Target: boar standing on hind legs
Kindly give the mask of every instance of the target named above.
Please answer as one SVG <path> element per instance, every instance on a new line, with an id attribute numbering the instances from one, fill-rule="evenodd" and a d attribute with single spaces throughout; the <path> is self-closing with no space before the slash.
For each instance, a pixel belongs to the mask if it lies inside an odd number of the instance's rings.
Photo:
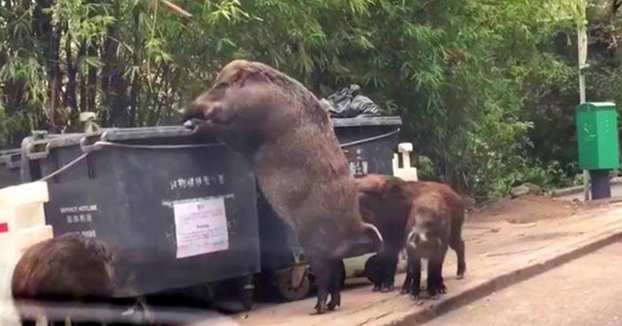
<path id="1" fill-rule="evenodd" d="M 298 239 L 317 281 L 318 289 L 316 312 L 322 313 L 341 305 L 339 268 L 341 260 L 364 247 L 368 250 L 381 250 L 383 238 L 374 226 L 363 222 L 359 211 L 355 180 L 349 170 L 346 159 L 335 136 L 331 120 L 315 96 L 297 81 L 279 71 L 264 64 L 240 60 L 235 60 L 226 65 L 219 74 L 213 87 L 194 100 L 186 111 L 180 112 L 187 127 L 195 127 L 198 134 L 211 134 L 234 150 L 243 154 L 250 164 L 263 194 L 278 215 L 295 230 Z M 328 295 L 332 298 L 327 305 Z"/>
<path id="2" fill-rule="evenodd" d="M 464 220 L 464 205 L 462 199 L 447 185 L 429 182 L 408 182 L 414 198 L 407 226 L 406 250 L 408 258 L 406 278 L 403 285 L 402 292 L 411 294 L 414 298 L 418 298 L 420 293 L 421 267 L 421 258 L 428 259 L 428 267 L 427 290 L 430 297 L 434 297 L 440 293 L 446 293 L 446 288 L 442 274 L 442 269 L 448 246 L 455 250 L 458 262 L 457 271 L 458 280 L 463 278 L 466 271 L 465 248 L 461 233 Z"/>
<path id="3" fill-rule="evenodd" d="M 393 290 L 396 270 L 400 253 L 404 247 L 406 236 L 405 230 L 413 198 L 408 184 L 400 178 L 387 175 L 369 174 L 363 177 L 356 179 L 360 210 L 365 222 L 372 224 L 378 228 L 384 240 L 384 249 L 376 255 L 371 257 L 366 263 L 366 274 L 373 284 L 373 291 L 389 292 Z"/>

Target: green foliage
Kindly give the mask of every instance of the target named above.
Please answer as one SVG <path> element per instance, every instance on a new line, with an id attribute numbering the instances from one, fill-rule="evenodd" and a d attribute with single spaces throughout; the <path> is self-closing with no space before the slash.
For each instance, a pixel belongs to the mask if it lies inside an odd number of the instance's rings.
<path id="1" fill-rule="evenodd" d="M 576 26 L 584 22 L 575 0 L 509 1 L 459 0 L 410 1 L 398 0 L 205 0 L 201 1 L 181 0 L 174 2 L 194 15 L 189 21 L 176 15 L 159 0 L 142 1 L 132 0 L 36 0 L 32 2 L 0 0 L 0 93 L 0 142 L 19 143 L 19 137 L 32 128 L 46 128 L 58 131 L 78 128 L 78 112 L 95 111 L 102 126 L 142 126 L 173 123 L 178 109 L 203 90 L 223 64 L 235 58 L 253 59 L 268 63 L 299 79 L 318 95 L 324 96 L 350 83 L 356 83 L 389 114 L 400 114 L 406 124 L 404 139 L 415 142 L 416 151 L 429 157 L 435 167 L 421 170 L 437 175 L 461 189 L 480 195 L 503 194 L 513 185 L 527 181 L 548 185 L 561 182 L 560 169 L 568 169 L 573 160 L 570 137 L 562 140 L 548 132 L 550 118 L 562 117 L 559 129 L 565 132 L 573 125 L 570 111 L 576 102 L 574 62 L 575 46 L 567 40 Z M 550 152 L 567 155 L 558 164 L 554 156 L 546 156 Z"/>

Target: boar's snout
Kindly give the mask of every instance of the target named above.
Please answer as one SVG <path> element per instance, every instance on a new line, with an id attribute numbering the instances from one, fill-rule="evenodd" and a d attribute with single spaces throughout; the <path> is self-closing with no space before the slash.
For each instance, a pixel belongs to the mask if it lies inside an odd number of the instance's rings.
<path id="1" fill-rule="evenodd" d="M 193 119 L 197 119 L 204 120 L 204 116 L 200 103 L 199 104 L 197 100 L 195 100 L 186 107 L 178 111 L 181 119 L 181 123 L 186 122 Z"/>
<path id="2" fill-rule="evenodd" d="M 441 249 L 442 245 L 441 240 L 437 237 L 431 234 L 426 230 L 422 230 L 414 228 L 410 233 L 407 238 L 407 247 L 411 249 L 417 251 L 418 255 L 422 258 L 429 258 L 434 253 Z"/>

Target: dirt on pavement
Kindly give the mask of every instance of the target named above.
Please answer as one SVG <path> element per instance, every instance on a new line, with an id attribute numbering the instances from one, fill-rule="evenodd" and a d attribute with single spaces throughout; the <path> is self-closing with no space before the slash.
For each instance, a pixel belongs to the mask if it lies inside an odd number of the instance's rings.
<path id="1" fill-rule="evenodd" d="M 480 204 L 474 207 L 467 215 L 467 221 L 472 222 L 487 222 L 506 221 L 513 224 L 520 224 L 531 223 L 543 220 L 555 218 L 562 218 L 574 215 L 580 211 L 593 207 L 579 202 L 572 202 L 560 200 L 546 196 L 541 196 L 529 195 L 516 198 L 505 198 Z"/>

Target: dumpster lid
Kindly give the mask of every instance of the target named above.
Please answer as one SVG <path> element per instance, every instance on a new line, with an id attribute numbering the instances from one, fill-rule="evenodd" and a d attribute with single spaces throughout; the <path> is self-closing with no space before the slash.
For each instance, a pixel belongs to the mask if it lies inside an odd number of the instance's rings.
<path id="1" fill-rule="evenodd" d="M 171 126 L 143 127 L 129 128 L 103 128 L 94 132 L 88 133 L 48 134 L 41 137 L 27 137 L 24 142 L 30 146 L 41 145 L 49 148 L 64 147 L 80 144 L 83 138 L 99 138 L 99 140 L 113 142 L 118 141 L 144 139 L 161 138 L 189 137 L 194 136 L 194 131 L 187 128 L 181 125 L 173 125 Z M 381 117 L 370 117 L 338 118 L 332 119 L 334 127 L 338 128 L 347 127 L 375 126 L 402 126 L 402 119 L 398 116 L 383 116 Z"/>
<path id="2" fill-rule="evenodd" d="M 334 127 L 349 127 L 372 126 L 402 126 L 402 119 L 398 116 L 382 116 L 380 117 L 366 117 L 344 118 L 333 118 L 332 120 Z"/>
<path id="3" fill-rule="evenodd" d="M 61 147 L 79 144 L 81 139 L 85 136 L 90 135 L 98 135 L 98 133 L 94 133 L 88 134 L 70 133 L 72 134 L 50 134 L 45 136 L 41 138 L 36 138 L 32 136 L 25 138 L 22 143 L 22 147 L 41 145 L 49 146 L 50 148 L 55 147 Z"/>
<path id="4" fill-rule="evenodd" d="M 159 127 L 122 128 L 105 128 L 89 133 L 55 134 L 49 134 L 39 139 L 32 137 L 27 137 L 26 142 L 31 145 L 44 145 L 53 148 L 70 146 L 80 144 L 83 138 L 96 138 L 103 141 L 117 141 L 133 139 L 142 139 L 157 138 L 176 137 L 191 136 L 193 132 L 182 126 L 163 126 Z"/>

